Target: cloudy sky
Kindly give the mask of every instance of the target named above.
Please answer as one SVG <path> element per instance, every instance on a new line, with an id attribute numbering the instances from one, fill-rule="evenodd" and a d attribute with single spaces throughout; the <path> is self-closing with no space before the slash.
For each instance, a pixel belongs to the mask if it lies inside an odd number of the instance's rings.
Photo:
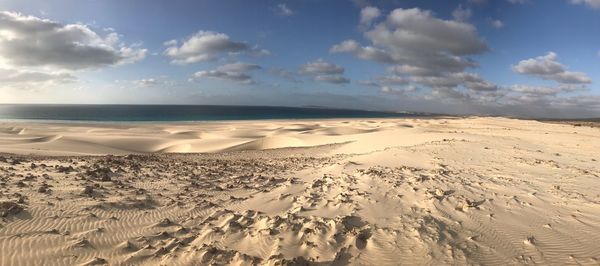
<path id="1" fill-rule="evenodd" d="M 0 103 L 229 104 L 295 106 L 311 105 L 366 109 L 467 114 L 492 114 L 534 117 L 600 117 L 600 0 L 342 0 L 234 1 L 54 0 L 50 1 L 2 0 L 0 6 Z"/>

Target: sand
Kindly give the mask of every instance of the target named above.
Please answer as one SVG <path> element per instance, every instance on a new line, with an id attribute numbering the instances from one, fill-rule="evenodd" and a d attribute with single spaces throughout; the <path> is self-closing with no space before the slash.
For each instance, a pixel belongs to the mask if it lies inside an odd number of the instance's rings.
<path id="1" fill-rule="evenodd" d="M 600 128 L 501 118 L 474 118 L 399 119 L 374 119 L 216 122 L 167 124 L 55 124 L 12 122 L 0 122 L 0 218 L 0 265 L 291 265 L 510 265 L 533 264 L 556 265 L 600 265 Z"/>

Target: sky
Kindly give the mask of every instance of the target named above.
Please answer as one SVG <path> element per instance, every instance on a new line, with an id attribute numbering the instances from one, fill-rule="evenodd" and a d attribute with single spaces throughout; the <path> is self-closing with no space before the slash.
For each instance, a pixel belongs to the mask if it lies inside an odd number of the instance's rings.
<path id="1" fill-rule="evenodd" d="M 246 0 L 209 1 L 81 0 L 2 0 L 0 4 L 0 103 L 115 104 L 209 104 L 303 106 L 457 114 L 500 115 L 527 117 L 600 117 L 600 33 L 600 0 L 298 0 L 294 1 Z"/>

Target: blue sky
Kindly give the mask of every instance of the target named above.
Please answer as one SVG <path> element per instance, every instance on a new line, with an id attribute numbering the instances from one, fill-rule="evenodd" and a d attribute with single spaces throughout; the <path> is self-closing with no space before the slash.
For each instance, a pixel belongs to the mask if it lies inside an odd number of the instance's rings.
<path id="1" fill-rule="evenodd" d="M 309 105 L 383 110 L 555 117 L 600 116 L 600 36 L 596 29 L 600 22 L 600 0 L 473 0 L 453 1 L 423 0 L 371 1 L 367 0 L 229 1 L 166 1 L 68 0 L 50 1 L 4 0 L 0 7 L 0 75 L 0 102 L 9 103 L 229 104 L 302 106 Z"/>

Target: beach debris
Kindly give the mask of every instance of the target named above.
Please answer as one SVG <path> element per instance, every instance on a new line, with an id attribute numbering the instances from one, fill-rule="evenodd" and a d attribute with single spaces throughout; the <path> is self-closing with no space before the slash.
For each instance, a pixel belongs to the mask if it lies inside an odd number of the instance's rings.
<path id="1" fill-rule="evenodd" d="M 93 187 L 88 185 L 87 187 L 86 185 L 83 191 L 83 194 L 90 195 L 94 192 L 94 188 Z"/>
<path id="2" fill-rule="evenodd" d="M 5 202 L 0 202 L 0 217 L 7 217 L 18 214 L 24 210 L 20 205 L 14 202 L 8 201 L 3 201 Z"/>

